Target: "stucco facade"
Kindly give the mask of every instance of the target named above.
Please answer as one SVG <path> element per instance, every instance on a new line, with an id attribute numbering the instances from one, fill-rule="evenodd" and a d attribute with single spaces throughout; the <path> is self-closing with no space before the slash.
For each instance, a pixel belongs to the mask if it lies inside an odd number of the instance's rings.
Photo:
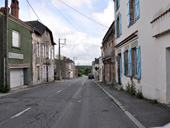
<path id="1" fill-rule="evenodd" d="M 22 21 L 13 16 L 9 14 L 8 19 L 8 76 L 9 80 L 8 82 L 9 88 L 11 88 L 24 85 L 32 85 L 32 55 L 31 57 L 32 51 L 32 44 L 31 46 L 32 39 L 31 34 L 33 30 L 33 29 Z M 0 29 L 1 33 L 0 31 L 1 49 L 2 53 L 0 57 L 1 62 L 0 73 L 2 77 L 0 78 L 2 84 L 3 82 L 3 54 L 4 44 L 3 46 L 4 38 L 4 16 L 1 12 L 0 15 L 0 20 L 2 29 Z M 13 35 L 17 33 L 18 38 L 16 40 L 15 37 L 17 35 Z M 17 40 L 18 42 L 17 41 L 18 44 L 16 46 L 15 42 Z"/>
<path id="2" fill-rule="evenodd" d="M 144 96 L 149 99 L 156 99 L 162 103 L 170 104 L 170 83 L 169 78 L 170 80 L 169 61 L 170 50 L 169 52 L 170 44 L 170 32 L 169 34 L 170 26 L 170 11 L 168 11 L 170 8 L 170 4 L 169 0 L 162 0 L 164 1 L 156 0 L 148 0 L 150 1 L 137 0 L 139 9 L 139 17 L 135 20 L 133 24 L 128 25 L 128 20 L 127 5 L 128 1 L 119 0 L 119 6 L 115 12 L 115 18 L 116 20 L 121 13 L 121 32 L 120 36 L 116 40 L 116 56 L 122 59 L 120 67 L 119 64 L 120 60 L 116 62 L 117 72 L 119 69 L 117 68 L 121 67 L 121 74 L 116 73 L 116 80 L 118 83 L 120 78 L 121 80 L 120 84 L 122 85 L 125 90 L 127 83 L 133 81 L 135 84 L 137 89 L 141 89 Z M 140 70 L 141 70 L 140 74 L 140 78 L 132 77 L 125 73 L 124 72 L 124 62 L 123 58 L 125 51 L 129 51 L 129 49 L 134 50 L 132 49 L 140 47 Z"/>

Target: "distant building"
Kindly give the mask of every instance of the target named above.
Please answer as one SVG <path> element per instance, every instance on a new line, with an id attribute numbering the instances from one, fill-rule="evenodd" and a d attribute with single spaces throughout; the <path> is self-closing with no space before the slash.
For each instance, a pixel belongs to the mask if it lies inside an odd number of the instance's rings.
<path id="1" fill-rule="evenodd" d="M 99 75 L 98 71 L 99 73 L 99 58 L 95 58 L 95 59 L 92 63 L 92 74 L 93 74 L 95 79 L 98 79 Z"/>
<path id="2" fill-rule="evenodd" d="M 71 59 L 61 56 L 61 62 L 60 60 L 61 65 L 60 69 L 61 67 L 61 75 L 62 79 L 68 79 L 75 78 L 75 65 L 74 61 L 71 60 Z M 55 60 L 55 72 L 58 79 L 59 79 L 59 60 L 58 56 Z"/>

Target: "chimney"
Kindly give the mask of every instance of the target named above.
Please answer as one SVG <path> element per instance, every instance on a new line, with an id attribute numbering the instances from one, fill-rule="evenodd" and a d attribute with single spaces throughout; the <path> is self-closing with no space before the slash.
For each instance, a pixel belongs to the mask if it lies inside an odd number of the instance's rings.
<path id="1" fill-rule="evenodd" d="M 1 11 L 4 15 L 5 13 L 5 7 L 1 7 L 3 8 L 0 8 L 0 13 Z M 8 14 L 10 10 L 10 9 L 9 7 L 8 10 Z"/>
<path id="2" fill-rule="evenodd" d="M 11 0 L 11 15 L 17 18 L 19 18 L 19 4 L 18 0 Z"/>

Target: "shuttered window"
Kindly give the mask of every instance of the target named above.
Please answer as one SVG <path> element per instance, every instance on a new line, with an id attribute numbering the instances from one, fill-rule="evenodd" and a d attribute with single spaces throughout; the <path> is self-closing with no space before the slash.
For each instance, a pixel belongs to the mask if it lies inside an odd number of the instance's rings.
<path id="1" fill-rule="evenodd" d="M 131 47 L 128 51 L 128 74 L 131 78 L 132 76 L 132 52 Z"/>
<path id="2" fill-rule="evenodd" d="M 127 7 L 127 19 L 128 25 L 127 26 L 129 27 L 135 23 L 136 21 L 137 20 L 138 20 L 140 16 L 139 1 L 140 0 L 128 0 Z"/>
<path id="3" fill-rule="evenodd" d="M 135 20 L 139 19 L 140 13 L 139 4 L 139 0 L 135 0 Z"/>
<path id="4" fill-rule="evenodd" d="M 127 15 L 128 27 L 130 26 L 130 0 L 128 0 L 127 7 Z"/>
<path id="5" fill-rule="evenodd" d="M 137 46 L 136 49 L 137 63 L 137 79 L 141 79 L 141 51 L 140 46 Z"/>
<path id="6" fill-rule="evenodd" d="M 121 57 L 120 59 L 120 85 L 122 82 L 121 83 L 122 79 L 121 81 L 122 77 L 122 72 L 121 74 L 122 71 L 121 70 L 122 66 L 121 61 Z"/>
<path id="7" fill-rule="evenodd" d="M 123 34 L 122 33 L 122 24 L 121 21 L 122 23 L 121 18 L 121 14 L 119 14 L 119 35 Z"/>
<path id="8" fill-rule="evenodd" d="M 115 38 L 117 38 L 117 21 L 115 19 Z"/>
<path id="9" fill-rule="evenodd" d="M 123 68 L 123 75 L 125 75 L 125 53 L 123 51 L 122 56 Z"/>

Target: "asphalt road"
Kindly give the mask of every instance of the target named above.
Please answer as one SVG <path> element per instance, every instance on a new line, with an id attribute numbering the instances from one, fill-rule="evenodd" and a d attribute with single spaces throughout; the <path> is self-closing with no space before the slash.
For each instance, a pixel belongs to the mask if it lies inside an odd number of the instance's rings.
<path id="1" fill-rule="evenodd" d="M 117 106 L 114 102 L 110 100 L 102 90 L 91 80 L 87 79 L 87 77 L 83 77 L 77 79 L 69 80 L 62 82 L 51 83 L 46 86 L 35 88 L 0 98 L 0 128 L 137 128 L 132 122 Z"/>

